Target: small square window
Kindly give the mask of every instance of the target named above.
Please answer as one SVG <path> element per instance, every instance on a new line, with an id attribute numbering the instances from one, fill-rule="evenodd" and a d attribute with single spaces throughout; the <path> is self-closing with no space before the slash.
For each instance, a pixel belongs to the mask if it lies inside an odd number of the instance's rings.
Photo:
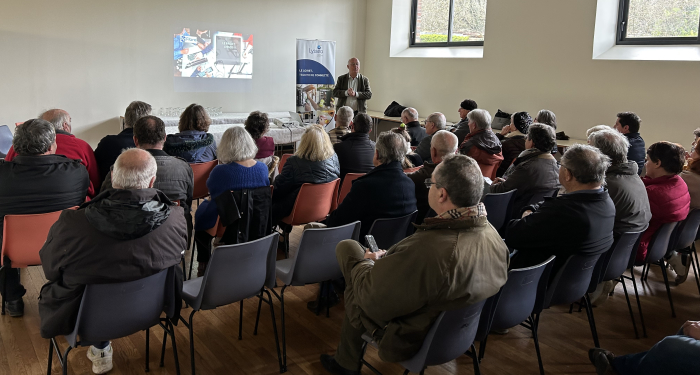
<path id="1" fill-rule="evenodd" d="M 485 21 L 487 0 L 413 0 L 413 6 L 410 41 L 410 46 L 415 47 L 456 46 L 474 45 L 481 46 L 484 41 Z"/>

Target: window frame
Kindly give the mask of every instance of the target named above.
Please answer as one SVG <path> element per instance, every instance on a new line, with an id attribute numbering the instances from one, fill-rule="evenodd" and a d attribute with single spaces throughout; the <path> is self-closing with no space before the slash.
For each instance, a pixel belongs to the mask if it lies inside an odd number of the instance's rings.
<path id="1" fill-rule="evenodd" d="M 485 41 L 474 41 L 452 42 L 452 31 L 454 11 L 454 4 L 455 0 L 450 0 L 448 26 L 447 42 L 416 43 L 415 40 L 417 21 L 418 0 L 412 0 L 411 18 L 409 34 L 409 47 L 451 47 L 474 46 L 483 46 Z"/>
<path id="2" fill-rule="evenodd" d="M 698 37 L 663 37 L 627 38 L 627 29 L 629 13 L 630 0 L 620 0 L 619 5 L 618 17 L 616 35 L 616 45 L 685 45 L 700 44 L 700 17 L 698 20 Z"/>

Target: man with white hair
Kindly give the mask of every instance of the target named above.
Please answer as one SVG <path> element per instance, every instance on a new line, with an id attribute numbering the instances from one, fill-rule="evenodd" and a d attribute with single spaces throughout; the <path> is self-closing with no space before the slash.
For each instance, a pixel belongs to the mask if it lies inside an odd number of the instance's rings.
<path id="1" fill-rule="evenodd" d="M 476 160 L 480 167 L 484 177 L 495 178 L 497 167 L 503 159 L 501 142 L 491 129 L 491 116 L 488 111 L 481 109 L 474 109 L 467 114 L 468 124 L 470 132 L 464 139 L 459 148 L 460 153 L 471 157 Z"/>
<path id="2" fill-rule="evenodd" d="M 445 115 L 439 112 L 435 112 L 428 116 L 425 121 L 425 129 L 426 137 L 423 138 L 418 145 L 415 151 L 415 153 L 421 156 L 424 161 L 430 160 L 431 156 L 430 150 L 431 148 L 431 140 L 434 134 L 439 131 L 445 129 L 446 121 Z"/>
<path id="3" fill-rule="evenodd" d="M 402 123 L 406 125 L 406 129 L 411 138 L 411 146 L 418 146 L 421 141 L 426 137 L 426 129 L 422 128 L 419 121 L 419 115 L 416 109 L 410 107 L 403 110 L 401 116 Z"/>
<path id="4" fill-rule="evenodd" d="M 54 126 L 56 134 L 56 155 L 63 155 L 70 159 L 79 160 L 86 168 L 88 172 L 90 181 L 90 185 L 88 189 L 88 196 L 91 197 L 95 196 L 99 190 L 100 178 L 99 171 L 93 150 L 87 142 L 75 137 L 72 133 L 71 117 L 65 110 L 59 109 L 50 109 L 40 115 L 40 119 L 50 122 Z M 12 146 L 5 157 L 5 161 L 11 161 L 18 155 Z"/>
<path id="5" fill-rule="evenodd" d="M 349 126 L 353 119 L 353 109 L 347 106 L 343 106 L 338 109 L 334 117 L 335 121 L 335 128 L 331 129 L 328 133 L 332 144 L 336 144 L 341 142 L 341 137 L 347 134 L 351 131 Z"/>
<path id="6" fill-rule="evenodd" d="M 181 291 L 182 271 L 178 265 L 187 246 L 187 228 L 181 208 L 172 203 L 164 193 L 153 188 L 158 167 L 155 158 L 145 150 L 129 149 L 118 157 L 111 173 L 114 189 L 102 193 L 76 210 L 64 210 L 49 232 L 46 242 L 40 252 L 43 270 L 48 281 L 41 290 L 39 309 L 41 320 L 41 336 L 47 338 L 69 334 L 74 328 L 85 285 L 126 282 L 144 278 L 169 268 L 171 286 L 177 295 Z M 89 347 L 87 355 L 93 364 L 92 369 L 95 374 L 102 374 L 112 369 L 113 349 L 108 341 Z M 179 302 L 174 306 L 179 316 Z"/>
<path id="7" fill-rule="evenodd" d="M 338 109 L 344 106 L 349 106 L 354 112 L 353 117 L 359 113 L 366 113 L 367 109 L 366 101 L 371 99 L 372 95 L 368 78 L 360 73 L 360 60 L 354 57 L 348 60 L 348 73 L 338 77 L 336 84 L 333 91 L 333 97 L 338 98 L 336 108 Z"/>

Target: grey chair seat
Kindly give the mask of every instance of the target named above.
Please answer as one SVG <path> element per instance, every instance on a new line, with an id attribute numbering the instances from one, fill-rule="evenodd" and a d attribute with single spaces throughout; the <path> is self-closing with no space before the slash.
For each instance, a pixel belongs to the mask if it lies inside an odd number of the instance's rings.
<path id="1" fill-rule="evenodd" d="M 286 285 L 290 285 L 292 281 L 293 272 L 296 259 L 294 258 L 285 259 L 276 261 L 276 274 L 279 279 Z"/>
<path id="2" fill-rule="evenodd" d="M 188 305 L 192 305 L 196 299 L 199 294 L 201 289 L 202 283 L 204 279 L 202 276 L 197 278 L 188 280 L 183 282 L 182 298 Z"/>

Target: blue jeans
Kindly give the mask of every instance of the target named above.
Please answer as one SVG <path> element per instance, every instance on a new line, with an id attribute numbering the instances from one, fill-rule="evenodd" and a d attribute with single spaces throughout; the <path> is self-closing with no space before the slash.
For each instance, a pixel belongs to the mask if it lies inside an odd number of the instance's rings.
<path id="1" fill-rule="evenodd" d="M 676 335 L 666 337 L 652 347 L 649 351 L 621 356 L 616 357 L 612 362 L 615 371 L 621 375 L 648 375 L 655 374 L 694 375 L 700 373 L 700 341 L 684 335 L 680 332 Z"/>

